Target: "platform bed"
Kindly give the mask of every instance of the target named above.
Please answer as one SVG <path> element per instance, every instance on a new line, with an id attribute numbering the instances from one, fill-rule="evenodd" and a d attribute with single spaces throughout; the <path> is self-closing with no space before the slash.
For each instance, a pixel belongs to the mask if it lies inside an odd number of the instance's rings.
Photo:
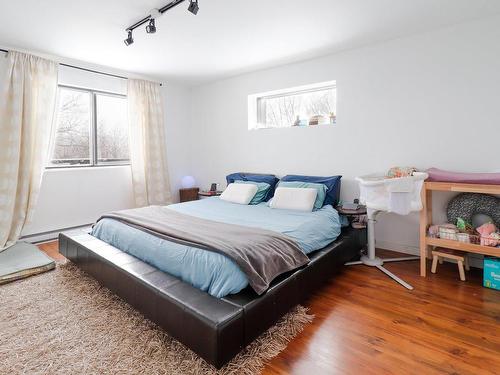
<path id="1" fill-rule="evenodd" d="M 334 274 L 340 270 L 344 263 L 358 257 L 361 249 L 366 242 L 364 230 L 347 229 L 343 231 L 339 238 L 328 246 L 309 255 L 312 260 L 309 264 L 297 270 L 276 279 L 266 293 L 259 297 L 252 289 L 247 288 L 239 293 L 219 299 L 199 290 L 177 278 L 163 272 L 128 254 L 82 231 L 67 232 L 59 234 L 59 248 L 61 253 L 85 272 L 92 276 L 102 285 L 108 288 L 139 311 L 146 317 L 160 326 L 170 335 L 178 340 L 215 367 L 220 368 L 229 361 L 247 345 L 275 323 L 294 306 L 302 302 Z"/>

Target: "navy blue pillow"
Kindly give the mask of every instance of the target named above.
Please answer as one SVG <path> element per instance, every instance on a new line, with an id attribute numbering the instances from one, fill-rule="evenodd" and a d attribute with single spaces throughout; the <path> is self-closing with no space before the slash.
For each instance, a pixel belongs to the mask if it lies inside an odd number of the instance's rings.
<path id="1" fill-rule="evenodd" d="M 257 182 L 264 182 L 269 184 L 270 188 L 264 200 L 265 201 L 269 200 L 274 194 L 275 188 L 279 180 L 275 175 L 263 174 L 240 173 L 233 173 L 226 176 L 227 184 L 233 183 L 237 180 Z"/>
<path id="2" fill-rule="evenodd" d="M 333 176 L 327 177 L 313 176 L 291 175 L 287 175 L 280 179 L 283 181 L 297 181 L 315 183 L 319 183 L 323 184 L 327 186 L 326 199 L 325 197 L 324 205 L 330 204 L 334 206 L 334 207 L 338 204 L 340 195 L 341 179 L 342 176 Z"/>

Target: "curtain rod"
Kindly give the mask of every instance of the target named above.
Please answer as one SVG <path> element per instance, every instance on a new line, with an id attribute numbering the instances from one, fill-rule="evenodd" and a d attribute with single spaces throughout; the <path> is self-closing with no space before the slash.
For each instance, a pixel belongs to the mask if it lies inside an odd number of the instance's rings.
<path id="1" fill-rule="evenodd" d="M 63 63 L 59 63 L 59 65 L 71 68 L 89 72 L 108 76 L 117 78 L 122 79 L 128 80 L 128 77 L 113 74 L 99 71 L 81 67 L 73 65 Z M 0 52 L 4 52 L 7 53 L 10 51 L 3 49 L 0 48 Z M 161 85 L 162 87 L 162 83 L 158 83 Z"/>

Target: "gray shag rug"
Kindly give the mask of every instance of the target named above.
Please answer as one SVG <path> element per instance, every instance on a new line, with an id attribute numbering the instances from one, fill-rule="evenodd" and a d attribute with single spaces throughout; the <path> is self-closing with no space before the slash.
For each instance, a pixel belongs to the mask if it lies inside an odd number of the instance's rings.
<path id="1" fill-rule="evenodd" d="M 284 350 L 286 346 L 313 318 L 304 307 L 298 306 L 246 348 L 228 364 L 218 371 L 121 300 L 71 264 L 58 265 L 56 271 L 0 286 L 0 374 L 248 374 L 258 374 L 269 360 Z"/>

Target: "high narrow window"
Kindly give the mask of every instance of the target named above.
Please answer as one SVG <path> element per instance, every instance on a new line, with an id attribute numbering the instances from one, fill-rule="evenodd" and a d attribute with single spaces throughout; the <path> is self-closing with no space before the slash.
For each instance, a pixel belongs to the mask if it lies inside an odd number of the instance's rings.
<path id="1" fill-rule="evenodd" d="M 60 86 L 58 92 L 58 100 L 55 136 L 53 140 L 52 157 L 48 167 L 87 166 L 124 164 L 129 163 L 129 153 L 126 97 L 122 95 L 105 93 L 95 91 L 64 86 Z"/>
<path id="2" fill-rule="evenodd" d="M 295 126 L 332 125 L 336 123 L 336 85 L 334 81 L 316 84 L 303 86 L 263 93 L 249 96 L 249 129 L 278 128 L 283 128 Z"/>

